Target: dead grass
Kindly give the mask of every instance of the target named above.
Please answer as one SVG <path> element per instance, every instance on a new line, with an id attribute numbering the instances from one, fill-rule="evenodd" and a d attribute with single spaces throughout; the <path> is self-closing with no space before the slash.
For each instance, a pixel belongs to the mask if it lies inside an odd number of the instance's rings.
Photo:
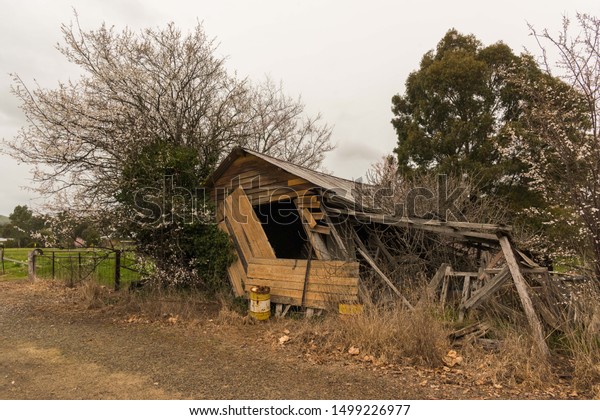
<path id="1" fill-rule="evenodd" d="M 592 392 L 596 398 L 600 398 L 600 292 L 593 282 L 589 282 L 573 295 L 571 306 L 574 313 L 572 320 L 564 324 L 562 346 L 573 362 L 573 382 L 579 390 Z"/>
<path id="2" fill-rule="evenodd" d="M 600 399 L 600 340 L 598 326 L 600 314 L 600 297 L 587 292 L 577 303 L 577 322 L 568 324 L 560 334 L 560 343 L 550 342 L 553 353 L 548 363 L 539 355 L 526 326 L 516 321 L 511 324 L 499 324 L 494 316 L 486 321 L 493 325 L 493 333 L 499 344 L 497 350 L 486 350 L 479 343 L 467 344 L 456 350 L 461 360 L 456 367 L 447 363 L 448 355 L 452 353 L 452 344 L 448 338 L 450 332 L 455 329 L 447 313 L 442 312 L 437 303 L 422 302 L 412 311 L 397 305 L 365 304 L 363 314 L 340 316 L 333 310 L 320 317 L 309 319 L 291 314 L 285 319 L 249 326 L 252 320 L 246 315 L 247 301 L 234 300 L 228 296 L 209 297 L 201 292 L 189 290 L 158 289 L 135 291 L 124 290 L 117 293 L 92 281 L 82 283 L 74 290 L 90 309 L 111 307 L 145 322 L 190 323 L 204 322 L 209 318 L 222 328 L 232 326 L 247 332 L 247 328 L 260 329 L 265 332 L 274 347 L 283 346 L 299 353 L 316 355 L 323 361 L 332 356 L 356 356 L 357 360 L 368 360 L 383 364 L 432 368 L 451 367 L 465 372 L 475 385 L 516 386 L 523 388 L 542 388 L 558 381 L 558 363 L 564 363 L 560 368 L 561 377 L 567 376 L 579 392 Z M 281 342 L 282 335 L 287 337 Z"/>
<path id="3" fill-rule="evenodd" d="M 82 283 L 79 287 L 79 292 L 82 299 L 87 305 L 89 309 L 95 309 L 104 306 L 107 300 L 107 291 L 106 287 L 99 285 L 97 281 L 93 280 L 89 280 Z"/>
<path id="4" fill-rule="evenodd" d="M 319 319 L 302 319 L 285 321 L 285 327 L 292 332 L 293 338 L 290 342 L 299 344 L 310 349 L 328 353 L 335 352 L 342 352 L 374 358 L 383 363 L 409 363 L 428 366 L 440 366 L 448 348 L 448 332 L 442 323 L 436 318 L 437 314 L 428 307 L 423 307 L 410 311 L 399 306 L 387 307 L 366 304 L 362 314 L 343 316 L 330 314 Z M 273 324 L 273 328 L 281 330 L 281 325 Z"/>
<path id="5" fill-rule="evenodd" d="M 502 384 L 512 386 L 516 385 L 538 387 L 556 380 L 548 360 L 541 356 L 537 346 L 525 329 L 509 325 L 495 327 L 495 335 L 499 342 L 499 348 L 495 351 L 488 351 L 476 344 L 468 344 L 462 350 L 465 357 L 465 367 L 475 379 L 476 384 L 492 384 L 497 385 Z"/>

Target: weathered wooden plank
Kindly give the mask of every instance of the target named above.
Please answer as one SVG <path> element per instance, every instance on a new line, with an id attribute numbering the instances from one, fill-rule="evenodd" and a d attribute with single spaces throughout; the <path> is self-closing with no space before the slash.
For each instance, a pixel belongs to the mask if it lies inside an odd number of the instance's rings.
<path id="1" fill-rule="evenodd" d="M 332 232 L 331 231 L 330 227 L 326 226 L 318 225 L 314 225 L 316 226 L 311 227 L 311 231 L 317 233 L 321 234 L 328 235 Z"/>
<path id="2" fill-rule="evenodd" d="M 312 301 L 333 302 L 351 302 L 357 300 L 356 294 L 348 293 L 349 294 L 327 293 L 307 291 L 305 297 L 306 302 Z M 271 287 L 271 297 L 276 296 L 284 296 L 290 298 L 297 299 L 299 303 L 301 303 L 303 292 L 302 290 L 283 289 Z M 246 285 L 246 291 L 248 292 L 252 286 L 259 285 L 264 285 L 259 282 Z M 306 306 L 311 306 L 307 304 Z"/>
<path id="3" fill-rule="evenodd" d="M 446 263 L 442 263 L 430 281 L 427 288 L 428 294 L 431 299 L 435 296 L 438 288 L 448 273 L 451 269 L 450 265 Z"/>
<path id="4" fill-rule="evenodd" d="M 319 209 L 320 207 L 320 203 L 318 202 L 298 202 L 296 203 L 299 208 L 310 208 Z"/>
<path id="5" fill-rule="evenodd" d="M 237 189 L 230 195 L 231 201 L 227 198 L 225 201 L 226 212 L 230 213 L 233 217 L 232 223 L 236 220 L 244 231 L 248 240 L 253 256 L 276 259 L 275 254 L 261 225 L 247 197 L 242 189 Z"/>
<path id="6" fill-rule="evenodd" d="M 297 199 L 299 203 L 304 203 L 308 204 L 318 202 L 318 196 L 314 194 L 306 194 L 308 195 L 299 196 Z"/>
<path id="7" fill-rule="evenodd" d="M 317 269 L 321 268 L 333 273 L 338 274 L 346 273 L 347 276 L 358 276 L 360 264 L 356 261 L 328 260 L 318 261 L 314 259 L 311 263 L 312 268 Z M 288 259 L 278 258 L 274 260 L 254 257 L 249 262 L 253 264 L 275 266 L 298 267 L 306 268 L 307 263 L 307 259 Z"/>
<path id="8" fill-rule="evenodd" d="M 304 179 L 300 178 L 296 178 L 294 179 L 290 179 L 287 181 L 287 185 L 289 186 L 293 186 L 303 184 L 309 182 Z"/>
<path id="9" fill-rule="evenodd" d="M 332 260 L 332 255 L 328 248 L 326 243 L 320 236 L 320 234 L 312 231 L 310 225 L 305 221 L 303 221 L 302 225 L 305 232 L 313 250 L 318 260 Z M 306 210 L 298 200 L 294 200 L 296 206 L 298 210 L 298 212 L 304 216 L 304 210 Z M 320 209 L 320 204 L 317 202 L 313 204 L 316 204 Z"/>
<path id="10" fill-rule="evenodd" d="M 252 205 L 256 205 L 263 204 L 275 201 L 279 201 L 283 199 L 292 199 L 309 191 L 314 186 L 311 184 L 304 184 L 295 190 L 288 188 L 284 189 L 280 188 L 255 192 L 249 196 Z"/>
<path id="11" fill-rule="evenodd" d="M 514 282 L 523 307 L 537 345 L 540 352 L 543 356 L 549 356 L 549 352 L 543 331 L 542 325 L 534 309 L 528 290 L 528 286 L 521 272 L 508 237 L 502 235 L 498 235 L 499 241 Z"/>
<path id="12" fill-rule="evenodd" d="M 357 295 L 358 291 L 358 287 L 357 283 L 350 285 L 330 284 L 311 282 L 310 279 L 306 286 L 306 291 L 332 294 L 353 295 Z M 304 283 L 298 281 L 290 282 L 292 281 L 277 280 L 270 278 L 259 278 L 249 277 L 246 284 L 266 286 L 272 288 L 298 291 L 302 292 L 304 288 Z"/>
<path id="13" fill-rule="evenodd" d="M 510 277 L 510 271 L 507 266 L 502 271 L 494 277 L 488 281 L 487 281 L 485 285 L 472 294 L 472 296 L 461 306 L 466 310 L 474 309 L 478 306 L 490 296 L 498 290 Z"/>
<path id="14" fill-rule="evenodd" d="M 294 268 L 270 266 L 256 265 L 249 263 L 246 275 L 250 278 L 260 278 L 291 282 L 303 282 L 306 272 L 306 268 Z M 356 285 L 358 282 L 358 276 L 350 276 L 338 275 L 343 273 L 334 273 L 330 271 L 317 270 L 311 268 L 309 278 L 311 282 L 325 284 Z"/>
<path id="15" fill-rule="evenodd" d="M 401 293 L 396 287 L 390 279 L 383 273 L 372 259 L 360 246 L 357 250 L 361 255 L 373 269 L 388 285 L 391 289 L 402 301 L 409 309 L 413 309 L 413 307 L 410 303 Z"/>
<path id="16" fill-rule="evenodd" d="M 462 308 L 464 308 L 464 304 L 468 299 L 470 295 L 471 283 L 471 276 L 469 275 L 465 275 L 464 278 L 463 286 L 462 291 L 461 302 L 459 312 L 459 316 L 458 318 L 461 323 L 464 319 L 465 313 L 466 311 Z"/>
<path id="17" fill-rule="evenodd" d="M 400 217 L 371 213 L 358 212 L 342 209 L 330 209 L 327 211 L 351 215 L 361 220 L 391 225 L 404 226 L 408 228 L 412 228 L 457 238 L 464 240 L 498 244 L 498 239 L 495 234 L 483 232 L 479 232 L 453 227 L 451 222 L 443 222 L 417 219 L 419 218 Z M 480 226 L 474 226 L 471 228 L 475 229 Z"/>
<path id="18" fill-rule="evenodd" d="M 487 264 L 486 267 L 487 269 L 491 269 L 496 266 L 504 256 L 503 252 L 500 250 L 493 256 Z"/>
<path id="19" fill-rule="evenodd" d="M 231 223 L 228 217 L 224 217 L 224 222 L 226 226 L 232 240 L 235 248 L 239 257 L 242 261 L 244 267 L 248 267 L 248 261 L 253 257 L 253 253 L 248 242 L 248 240 L 243 230 L 238 223 Z"/>
<path id="20" fill-rule="evenodd" d="M 316 212 L 313 212 L 311 213 L 313 218 L 316 220 L 321 220 L 325 219 L 326 216 L 324 212 L 320 211 Z"/>
<path id="21" fill-rule="evenodd" d="M 530 267 L 531 268 L 537 268 L 541 266 L 535 262 L 531 259 L 525 254 L 519 250 L 518 249 L 514 249 L 519 256 L 520 256 L 524 263 Z"/>
<path id="22" fill-rule="evenodd" d="M 304 221 L 308 224 L 310 228 L 314 228 L 317 224 L 317 223 L 312 214 L 307 208 L 300 208 L 299 210 L 302 217 Z"/>

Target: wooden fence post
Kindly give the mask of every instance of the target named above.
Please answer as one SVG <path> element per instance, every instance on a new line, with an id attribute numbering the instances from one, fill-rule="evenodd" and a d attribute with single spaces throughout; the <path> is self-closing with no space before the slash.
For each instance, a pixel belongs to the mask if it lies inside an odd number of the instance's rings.
<path id="1" fill-rule="evenodd" d="M 121 263 L 121 251 L 116 249 L 115 254 L 115 262 L 114 283 L 114 288 L 117 292 L 120 288 Z"/>
<path id="2" fill-rule="evenodd" d="M 52 278 L 54 281 L 55 277 L 55 253 L 53 250 L 52 255 L 51 266 L 52 274 Z"/>
<path id="3" fill-rule="evenodd" d="M 29 280 L 34 281 L 35 279 L 35 260 L 36 254 L 37 256 L 36 250 L 33 250 L 28 253 L 28 276 Z"/>
<path id="4" fill-rule="evenodd" d="M 81 252 L 78 252 L 78 280 L 81 280 L 82 274 L 82 259 Z"/>
<path id="5" fill-rule="evenodd" d="M 5 273 L 4 255 L 4 246 L 0 247 L 0 259 L 2 271 L 2 275 L 6 274 Z"/>

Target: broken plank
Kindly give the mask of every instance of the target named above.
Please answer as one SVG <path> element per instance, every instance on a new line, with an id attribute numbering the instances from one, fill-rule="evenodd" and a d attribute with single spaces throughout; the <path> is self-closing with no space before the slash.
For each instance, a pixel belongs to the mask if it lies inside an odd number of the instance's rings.
<path id="1" fill-rule="evenodd" d="M 225 201 L 226 214 L 232 216 L 231 223 L 237 223 L 244 230 L 254 257 L 258 256 L 266 258 L 276 258 L 275 254 L 261 225 L 247 197 L 242 189 L 237 188 Z"/>
<path id="2" fill-rule="evenodd" d="M 331 233 L 331 229 L 329 227 L 320 225 L 316 225 L 312 227 L 311 226 L 311 231 L 316 233 L 328 235 Z"/>
<path id="3" fill-rule="evenodd" d="M 461 322 L 464 320 L 465 313 L 466 311 L 462 308 L 464 308 L 464 304 L 468 299 L 470 294 L 471 282 L 471 276 L 469 275 L 465 275 L 464 278 L 463 286 L 462 290 L 461 301 L 458 320 Z"/>
<path id="4" fill-rule="evenodd" d="M 303 184 L 308 182 L 304 179 L 300 178 L 294 178 L 296 179 L 291 179 L 287 181 L 287 185 L 289 186 L 293 186 Z"/>
<path id="5" fill-rule="evenodd" d="M 510 271 L 508 267 L 504 267 L 504 268 L 501 272 L 491 279 L 487 281 L 485 285 L 479 289 L 465 302 L 460 306 L 466 310 L 474 309 L 482 303 L 494 293 L 501 288 L 506 281 L 510 278 Z"/>
<path id="6" fill-rule="evenodd" d="M 325 213 L 318 211 L 320 212 L 313 212 L 311 213 L 312 217 L 316 220 L 323 220 L 325 217 Z"/>
<path id="7" fill-rule="evenodd" d="M 300 208 L 300 213 L 305 222 L 309 225 L 310 228 L 314 228 L 317 224 L 317 223 L 312 214 L 307 208 Z"/>
<path id="8" fill-rule="evenodd" d="M 433 298 L 439 286 L 444 279 L 448 272 L 451 268 L 449 264 L 445 263 L 442 263 L 434 275 L 429 283 L 427 288 L 430 298 Z"/>
<path id="9" fill-rule="evenodd" d="M 546 357 L 549 356 L 549 350 L 546 343 L 541 323 L 534 309 L 533 304 L 529 295 L 527 283 L 526 283 L 514 254 L 512 246 L 507 236 L 502 235 L 498 235 L 498 237 L 503 253 L 510 271 L 523 307 L 539 350 L 542 355 Z"/>
<path id="10" fill-rule="evenodd" d="M 410 303 L 401 293 L 396 287 L 390 279 L 383 273 L 369 255 L 359 247 L 358 251 L 361 255 L 373 269 L 388 285 L 392 290 L 402 301 L 409 309 L 414 309 Z"/>

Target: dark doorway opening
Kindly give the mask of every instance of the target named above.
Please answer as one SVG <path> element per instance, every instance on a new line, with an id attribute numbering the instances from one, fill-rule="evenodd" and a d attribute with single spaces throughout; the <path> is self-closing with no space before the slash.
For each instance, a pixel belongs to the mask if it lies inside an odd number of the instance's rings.
<path id="1" fill-rule="evenodd" d="M 308 243 L 305 232 L 296 207 L 294 203 L 290 200 L 282 200 L 255 206 L 254 210 L 258 217 L 277 258 L 296 259 L 308 259 Z"/>

